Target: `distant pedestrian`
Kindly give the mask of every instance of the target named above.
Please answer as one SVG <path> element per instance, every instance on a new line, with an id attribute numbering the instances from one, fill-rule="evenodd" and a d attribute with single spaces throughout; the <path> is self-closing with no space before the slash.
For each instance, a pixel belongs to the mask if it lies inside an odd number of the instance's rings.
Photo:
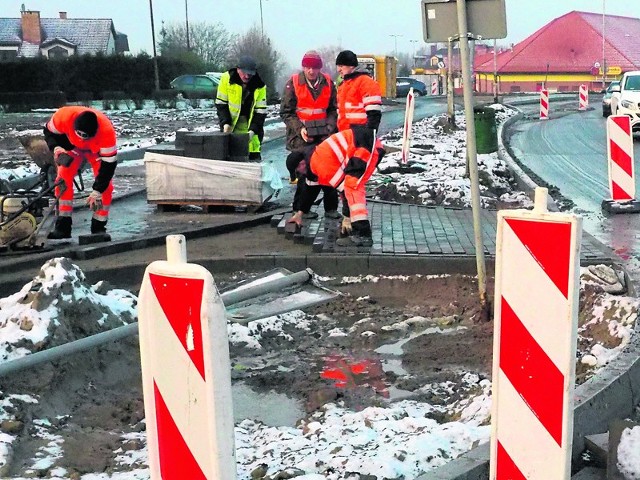
<path id="1" fill-rule="evenodd" d="M 285 85 L 280 108 L 280 115 L 286 126 L 286 147 L 291 153 L 287 156 L 286 165 L 290 175 L 290 183 L 297 183 L 293 201 L 293 210 L 297 211 L 300 207 L 299 203 L 303 190 L 309 190 L 309 196 L 314 202 L 321 189 L 324 193 L 324 201 L 325 215 L 331 218 L 341 218 L 337 211 L 338 203 L 338 195 L 336 190 L 329 186 L 309 185 L 305 182 L 304 155 L 305 148 L 318 144 L 337 130 L 337 107 L 335 86 L 329 75 L 321 72 L 323 62 L 318 52 L 310 50 L 302 58 L 302 71 L 292 75 Z M 309 211 L 304 215 L 313 216 Z"/>
<path id="2" fill-rule="evenodd" d="M 264 126 L 267 104 L 266 99 L 267 93 L 265 84 L 257 71 L 256 61 L 250 56 L 244 55 L 239 58 L 237 66 L 222 74 L 217 92 L 216 107 L 220 128 L 222 132 L 249 133 L 249 158 L 253 160 L 260 160 L 261 143 L 264 136 Z"/>
<path id="3" fill-rule="evenodd" d="M 109 118 L 98 110 L 77 106 L 67 106 L 59 109 L 55 112 L 44 128 L 44 136 L 49 149 L 53 152 L 57 170 L 57 181 L 62 178 L 65 187 L 56 187 L 55 194 L 59 202 L 54 230 L 48 235 L 48 239 L 64 239 L 71 238 L 74 189 L 74 178 L 85 160 L 91 165 L 95 179 L 87 203 L 93 211 L 91 226 L 91 234 L 106 234 L 106 225 L 112 200 L 113 185 L 112 181 L 117 163 L 116 132 Z"/>

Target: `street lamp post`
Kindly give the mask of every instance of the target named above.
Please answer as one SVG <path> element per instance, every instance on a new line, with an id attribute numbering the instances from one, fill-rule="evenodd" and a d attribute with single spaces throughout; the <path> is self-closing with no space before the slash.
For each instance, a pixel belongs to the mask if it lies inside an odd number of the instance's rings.
<path id="1" fill-rule="evenodd" d="M 394 37 L 394 55 L 397 59 L 397 39 L 398 37 L 402 37 L 404 35 L 398 34 L 391 34 L 388 36 Z"/>
<path id="2" fill-rule="evenodd" d="M 418 41 L 419 40 L 412 39 L 408 41 L 413 44 L 413 55 L 412 57 L 413 63 L 414 68 L 416 63 L 415 60 L 415 52 L 416 44 Z"/>
<path id="3" fill-rule="evenodd" d="M 263 13 L 262 0 L 260 0 L 260 15 L 261 29 L 261 33 L 263 37 L 264 35 L 263 16 Z"/>

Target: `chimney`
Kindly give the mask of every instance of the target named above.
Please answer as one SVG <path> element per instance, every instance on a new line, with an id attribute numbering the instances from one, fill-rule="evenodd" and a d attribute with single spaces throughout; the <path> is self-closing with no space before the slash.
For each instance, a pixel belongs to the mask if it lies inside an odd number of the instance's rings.
<path id="1" fill-rule="evenodd" d="M 63 11 L 60 11 L 59 14 L 59 18 L 61 19 L 65 19 L 66 21 L 67 17 L 67 12 Z"/>
<path id="2" fill-rule="evenodd" d="M 23 41 L 33 44 L 40 45 L 41 41 L 40 11 L 22 11 L 21 15 L 22 37 Z"/>

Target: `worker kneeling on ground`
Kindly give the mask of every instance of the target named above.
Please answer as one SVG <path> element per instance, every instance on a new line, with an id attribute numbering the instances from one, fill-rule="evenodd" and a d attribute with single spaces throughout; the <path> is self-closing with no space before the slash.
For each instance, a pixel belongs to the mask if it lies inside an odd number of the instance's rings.
<path id="1" fill-rule="evenodd" d="M 332 135 L 317 146 L 307 150 L 307 182 L 311 184 L 327 185 L 335 188 L 341 193 L 344 216 L 341 227 L 341 236 L 335 243 L 340 246 L 372 246 L 372 233 L 366 205 L 366 184 L 384 153 L 383 145 L 375 136 L 375 132 L 365 126 L 352 126 L 352 128 L 341 131 Z M 302 226 L 302 215 L 309 211 L 314 198 L 304 194 L 300 204 L 300 209 L 287 221 Z"/>
<path id="2" fill-rule="evenodd" d="M 86 202 L 93 211 L 91 226 L 91 234 L 106 234 L 106 225 L 112 199 L 113 185 L 112 180 L 117 164 L 116 134 L 112 123 L 102 112 L 86 107 L 70 106 L 61 108 L 55 112 L 44 128 L 45 141 L 53 153 L 57 169 L 57 181 L 61 179 L 65 182 L 62 187 L 56 187 L 55 194 L 59 201 L 55 229 L 48 235 L 48 239 L 63 239 L 71 237 L 74 190 L 72 181 L 85 160 L 91 165 L 95 180 Z"/>

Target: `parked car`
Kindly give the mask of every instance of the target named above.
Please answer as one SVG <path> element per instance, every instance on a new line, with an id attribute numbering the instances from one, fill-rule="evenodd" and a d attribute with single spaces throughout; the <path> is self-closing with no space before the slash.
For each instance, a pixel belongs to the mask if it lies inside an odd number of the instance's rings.
<path id="1" fill-rule="evenodd" d="M 612 115 L 625 115 L 631 118 L 631 123 L 632 131 L 640 131 L 640 71 L 631 71 L 624 74 L 618 86 L 612 87 L 611 108 Z"/>
<path id="2" fill-rule="evenodd" d="M 215 77 L 207 75 L 185 74 L 176 78 L 170 82 L 170 87 L 176 90 L 186 98 L 215 98 L 220 79 Z"/>
<path id="3" fill-rule="evenodd" d="M 604 95 L 602 101 L 602 113 L 603 117 L 607 117 L 611 115 L 611 100 L 614 86 L 619 86 L 621 82 L 617 81 L 612 81 L 607 88 L 603 91 Z"/>
<path id="4" fill-rule="evenodd" d="M 403 97 L 407 95 L 411 87 L 413 87 L 415 96 L 422 96 L 427 95 L 427 87 L 425 83 L 416 79 L 409 77 L 396 77 L 396 97 Z"/>

